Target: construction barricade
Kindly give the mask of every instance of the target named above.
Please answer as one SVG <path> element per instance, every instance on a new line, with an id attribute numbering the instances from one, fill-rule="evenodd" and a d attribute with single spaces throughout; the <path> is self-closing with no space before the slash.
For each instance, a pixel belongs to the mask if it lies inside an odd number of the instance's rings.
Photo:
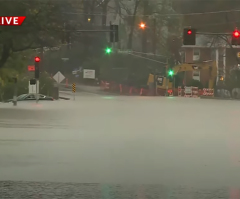
<path id="1" fill-rule="evenodd" d="M 109 90 L 110 88 L 110 83 L 109 82 L 101 81 L 100 86 L 101 89 L 105 91 Z"/>
<path id="2" fill-rule="evenodd" d="M 214 89 L 212 89 L 204 88 L 203 91 L 203 96 L 209 96 L 214 97 Z"/>
<path id="3" fill-rule="evenodd" d="M 181 97 L 182 95 L 182 89 L 180 85 L 178 88 L 178 96 Z"/>
<path id="4" fill-rule="evenodd" d="M 198 87 L 192 87 L 192 97 L 196 97 L 195 98 L 199 97 L 199 91 Z"/>
<path id="5" fill-rule="evenodd" d="M 192 97 L 192 87 L 184 87 L 184 97 Z"/>
<path id="6" fill-rule="evenodd" d="M 198 87 L 184 87 L 184 97 L 194 97 L 195 98 L 199 97 L 199 91 Z"/>

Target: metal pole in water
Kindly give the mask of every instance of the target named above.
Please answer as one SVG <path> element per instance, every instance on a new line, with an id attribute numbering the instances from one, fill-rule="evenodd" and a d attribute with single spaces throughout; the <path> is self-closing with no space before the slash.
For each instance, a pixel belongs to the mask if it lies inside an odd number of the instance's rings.
<path id="1" fill-rule="evenodd" d="M 14 90 L 13 103 L 14 106 L 17 106 L 17 78 L 14 78 Z"/>

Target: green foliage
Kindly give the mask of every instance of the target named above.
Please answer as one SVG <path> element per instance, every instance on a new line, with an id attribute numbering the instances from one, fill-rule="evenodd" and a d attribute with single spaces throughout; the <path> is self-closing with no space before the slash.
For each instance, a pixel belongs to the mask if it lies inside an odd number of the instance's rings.
<path id="1" fill-rule="evenodd" d="M 40 78 L 40 93 L 46 95 L 51 96 L 53 91 L 54 84 L 54 80 L 50 77 L 48 73 L 44 72 L 45 73 L 41 73 Z"/>
<path id="2" fill-rule="evenodd" d="M 92 59 L 82 65 L 85 67 L 83 68 L 94 69 L 97 71 L 97 76 L 101 79 L 109 81 L 113 81 L 117 83 L 126 83 L 130 81 L 137 86 L 142 85 L 146 85 L 148 77 L 150 71 L 149 62 L 148 60 L 143 59 L 129 55 L 117 54 L 112 54 L 111 56 L 105 55 L 98 59 Z M 151 63 L 151 66 L 155 66 L 157 68 L 161 68 L 158 63 Z"/>
<path id="3" fill-rule="evenodd" d="M 51 96 L 53 91 L 54 81 L 46 72 L 42 73 L 41 72 L 40 81 L 40 87 L 39 87 L 41 95 L 42 94 Z M 0 101 L 5 101 L 13 98 L 14 90 L 14 86 L 15 86 L 13 81 L 8 81 L 4 86 L 0 86 Z M 28 86 L 30 77 L 26 76 L 20 76 L 18 79 L 17 87 L 17 91 L 18 95 L 28 93 Z"/>
<path id="4" fill-rule="evenodd" d="M 14 1 L 14 5 L 12 1 L 4 1 L 0 2 L 0 11 L 3 16 L 26 16 L 26 18 L 22 25 L 23 26 L 0 26 L 0 68 L 4 67 L 9 58 L 13 55 L 14 52 L 19 52 L 30 49 L 34 49 L 47 46 L 55 46 L 59 43 L 61 38 L 63 34 L 63 20 L 62 9 L 68 3 L 61 1 L 55 1 L 47 0 L 45 1 Z"/>

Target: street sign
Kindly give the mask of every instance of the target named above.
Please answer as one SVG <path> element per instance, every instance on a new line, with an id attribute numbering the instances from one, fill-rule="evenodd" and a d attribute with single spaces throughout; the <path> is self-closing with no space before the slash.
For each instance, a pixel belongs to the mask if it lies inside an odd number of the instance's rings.
<path id="1" fill-rule="evenodd" d="M 238 52 L 237 55 L 238 58 L 240 58 L 240 52 Z"/>
<path id="2" fill-rule="evenodd" d="M 83 78 L 86 79 L 95 79 L 95 70 L 88 69 L 84 69 L 83 72 Z"/>
<path id="3" fill-rule="evenodd" d="M 28 71 L 31 71 L 29 72 L 34 71 L 35 71 L 35 66 L 34 65 L 30 65 L 29 67 L 28 65 Z"/>
<path id="4" fill-rule="evenodd" d="M 157 85 L 162 86 L 163 84 L 164 77 L 162 76 L 157 76 Z"/>
<path id="5" fill-rule="evenodd" d="M 75 93 L 76 91 L 76 86 L 74 82 L 72 85 L 72 92 Z"/>
<path id="6" fill-rule="evenodd" d="M 57 83 L 61 83 L 65 78 L 65 77 L 59 70 L 53 77 L 53 78 Z"/>
<path id="7" fill-rule="evenodd" d="M 68 58 L 60 58 L 64 61 L 68 61 L 70 59 Z"/>

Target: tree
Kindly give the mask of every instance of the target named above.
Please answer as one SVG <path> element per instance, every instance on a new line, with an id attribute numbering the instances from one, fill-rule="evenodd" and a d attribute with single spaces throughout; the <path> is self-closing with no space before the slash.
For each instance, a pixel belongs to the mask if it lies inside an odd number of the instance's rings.
<path id="1" fill-rule="evenodd" d="M 61 1 L 54 1 L 49 0 L 45 1 L 15 1 L 14 4 L 10 1 L 2 1 L 0 4 L 0 11 L 3 16 L 15 15 L 22 16 L 27 16 L 22 26 L 8 27 L 10 26 L 0 26 L 0 68 L 3 68 L 10 56 L 14 53 L 24 51 L 30 49 L 42 48 L 46 46 L 50 47 L 58 45 L 60 41 L 64 27 L 63 26 L 62 8 L 68 4 Z"/>
<path id="2" fill-rule="evenodd" d="M 193 1 L 184 0 L 182 1 L 174 0 L 173 5 L 174 9 L 179 13 L 186 14 L 183 18 L 183 22 L 184 26 L 191 26 L 198 29 L 199 31 L 204 32 L 202 31 L 209 32 L 221 32 L 232 31 L 236 27 L 240 25 L 239 17 L 240 13 L 239 12 L 235 12 L 232 10 L 238 10 L 240 7 L 240 2 L 235 0 L 217 0 L 219 1 L 213 0 L 204 1 L 198 0 L 191 0 Z M 189 14 L 191 13 L 201 13 L 199 14 Z M 223 11 L 229 10 L 227 13 Z"/>

